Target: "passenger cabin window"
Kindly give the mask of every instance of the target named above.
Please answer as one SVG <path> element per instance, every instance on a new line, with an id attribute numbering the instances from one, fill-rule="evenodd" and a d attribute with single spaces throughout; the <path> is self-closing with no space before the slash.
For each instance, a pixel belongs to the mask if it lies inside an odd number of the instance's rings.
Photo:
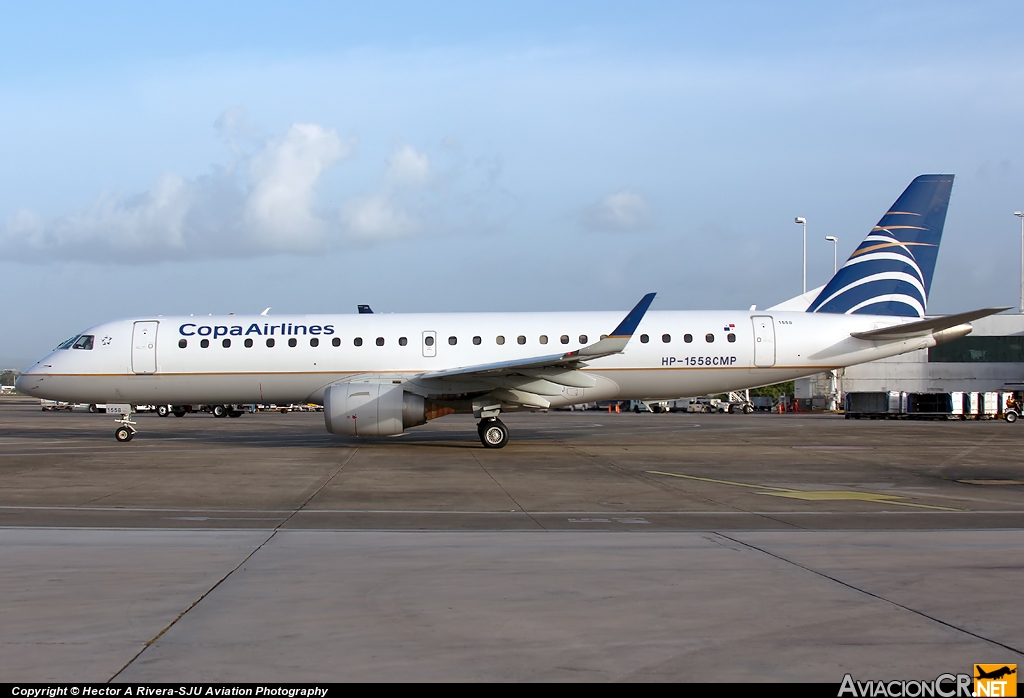
<path id="1" fill-rule="evenodd" d="M 482 341 L 482 340 L 480 336 L 474 336 L 472 341 L 474 345 L 480 345 Z"/>
<path id="2" fill-rule="evenodd" d="M 288 346 L 293 348 L 297 346 L 297 339 L 293 337 L 288 340 Z"/>
<path id="3" fill-rule="evenodd" d="M 539 343 L 543 345 L 545 345 L 548 343 L 548 339 L 547 335 L 540 335 L 539 339 Z"/>
<path id="4" fill-rule="evenodd" d="M 252 348 L 253 346 L 253 342 L 252 338 L 246 338 L 244 342 L 244 346 L 247 348 Z"/>
<path id="5" fill-rule="evenodd" d="M 227 338 L 226 338 L 222 340 L 222 347 L 225 348 L 230 348 L 231 344 L 231 340 Z"/>
<path id="6" fill-rule="evenodd" d="M 684 334 L 684 335 L 683 339 L 685 343 L 692 343 L 693 339 L 692 335 L 690 334 Z"/>
<path id="7" fill-rule="evenodd" d="M 663 333 L 662 338 L 663 343 L 670 343 L 671 341 L 671 335 L 669 334 L 664 334 Z"/>
<path id="8" fill-rule="evenodd" d="M 200 344 L 201 348 L 205 348 L 204 349 L 209 347 L 209 340 L 205 338 L 201 340 Z"/>
<path id="9" fill-rule="evenodd" d="M 408 342 L 408 338 L 403 336 L 399 338 L 398 343 L 401 346 L 407 346 Z"/>
<path id="10" fill-rule="evenodd" d="M 434 345 L 434 337 L 429 335 L 424 338 L 424 344 L 428 347 L 430 347 Z"/>
<path id="11" fill-rule="evenodd" d="M 341 346 L 341 339 L 337 337 L 336 337 L 332 339 L 332 346 L 337 347 Z"/>
<path id="12" fill-rule="evenodd" d="M 272 337 L 266 339 L 266 347 L 271 348 L 275 346 L 275 339 Z"/>
<path id="13" fill-rule="evenodd" d="M 713 334 L 710 333 L 705 335 L 705 341 L 708 343 L 712 343 L 716 340 Z"/>
<path id="14" fill-rule="evenodd" d="M 505 339 L 503 335 L 498 335 L 496 338 L 496 344 L 501 345 L 505 344 Z"/>
<path id="15" fill-rule="evenodd" d="M 453 336 L 449 336 L 448 341 L 449 345 L 455 346 L 457 343 L 457 337 Z"/>
<path id="16" fill-rule="evenodd" d="M 185 339 L 180 339 L 178 343 L 179 348 L 183 349 L 187 347 L 187 340 Z"/>
<path id="17" fill-rule="evenodd" d="M 736 340 L 736 336 L 734 333 L 731 333 L 727 334 L 727 341 L 733 344 Z"/>
<path id="18" fill-rule="evenodd" d="M 358 347 L 362 346 L 363 342 L 363 341 L 361 337 L 355 337 L 353 341 L 354 346 Z"/>
<path id="19" fill-rule="evenodd" d="M 649 342 L 649 336 L 646 334 L 641 334 L 640 339 L 641 343 L 645 344 Z"/>
<path id="20" fill-rule="evenodd" d="M 517 337 L 517 343 L 521 345 L 525 345 L 526 343 L 526 337 L 522 335 L 521 335 Z"/>
<path id="21" fill-rule="evenodd" d="M 561 335 L 559 342 L 564 345 L 569 343 L 570 339 L 568 335 Z"/>
<path id="22" fill-rule="evenodd" d="M 310 339 L 310 346 L 313 347 L 318 347 L 319 343 L 319 339 L 315 337 Z"/>
<path id="23" fill-rule="evenodd" d="M 94 335 L 80 335 L 75 341 L 72 346 L 73 349 L 92 350 L 94 343 Z"/>
<path id="24" fill-rule="evenodd" d="M 384 346 L 385 342 L 384 338 L 382 337 L 378 337 L 375 342 L 377 346 Z"/>
<path id="25" fill-rule="evenodd" d="M 587 335 L 584 334 L 579 336 L 579 343 L 584 345 L 587 344 L 588 339 Z"/>

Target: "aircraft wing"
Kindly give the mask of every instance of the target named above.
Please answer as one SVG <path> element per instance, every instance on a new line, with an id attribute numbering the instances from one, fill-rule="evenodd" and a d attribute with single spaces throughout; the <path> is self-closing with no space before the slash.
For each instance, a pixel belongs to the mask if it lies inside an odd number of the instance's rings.
<path id="1" fill-rule="evenodd" d="M 960 325 L 968 323 L 973 320 L 999 313 L 1009 309 L 1009 307 L 989 308 L 932 318 L 922 320 L 864 332 L 855 332 L 850 334 L 855 338 L 876 341 L 882 341 L 906 339 L 928 335 Z"/>
<path id="2" fill-rule="evenodd" d="M 633 308 L 610 334 L 594 343 L 570 352 L 427 372 L 419 375 L 416 379 L 456 379 L 489 383 L 502 390 L 500 400 L 547 407 L 546 400 L 534 398 L 541 395 L 559 395 L 563 386 L 588 388 L 596 384 L 593 378 L 576 370 L 586 365 L 586 361 L 621 353 L 625 348 L 656 295 L 650 292 Z"/>

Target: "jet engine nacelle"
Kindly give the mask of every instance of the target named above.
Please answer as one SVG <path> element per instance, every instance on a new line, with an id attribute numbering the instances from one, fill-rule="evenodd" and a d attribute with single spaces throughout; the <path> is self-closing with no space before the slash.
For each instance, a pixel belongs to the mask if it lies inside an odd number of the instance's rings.
<path id="1" fill-rule="evenodd" d="M 324 392 L 324 417 L 327 430 L 335 434 L 358 436 L 383 436 L 400 434 L 406 428 L 426 423 L 426 402 L 423 397 L 404 391 L 401 386 L 376 383 L 344 383 L 330 386 Z"/>

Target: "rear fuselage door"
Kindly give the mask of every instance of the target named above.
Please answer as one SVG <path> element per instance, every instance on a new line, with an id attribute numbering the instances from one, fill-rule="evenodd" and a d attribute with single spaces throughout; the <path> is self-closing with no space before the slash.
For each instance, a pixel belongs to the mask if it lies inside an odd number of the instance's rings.
<path id="1" fill-rule="evenodd" d="M 776 352 L 773 316 L 752 316 L 754 335 L 754 366 L 759 367 L 769 367 L 774 366 L 776 359 Z"/>
<path id="2" fill-rule="evenodd" d="M 151 374 L 156 372 L 157 368 L 156 348 L 157 344 L 158 321 L 138 321 L 134 323 L 132 347 L 132 371 L 137 374 Z"/>
<path id="3" fill-rule="evenodd" d="M 436 331 L 424 331 L 422 334 L 422 351 L 424 357 L 436 357 Z"/>

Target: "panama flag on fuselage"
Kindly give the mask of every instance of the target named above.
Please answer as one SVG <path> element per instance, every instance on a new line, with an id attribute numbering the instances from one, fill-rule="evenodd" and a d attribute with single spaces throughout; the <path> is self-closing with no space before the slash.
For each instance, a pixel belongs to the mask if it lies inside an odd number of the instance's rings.
<path id="1" fill-rule="evenodd" d="M 885 315 L 915 317 L 924 317 L 954 176 L 937 174 L 919 176 L 912 182 L 808 308 L 808 312 Z"/>

